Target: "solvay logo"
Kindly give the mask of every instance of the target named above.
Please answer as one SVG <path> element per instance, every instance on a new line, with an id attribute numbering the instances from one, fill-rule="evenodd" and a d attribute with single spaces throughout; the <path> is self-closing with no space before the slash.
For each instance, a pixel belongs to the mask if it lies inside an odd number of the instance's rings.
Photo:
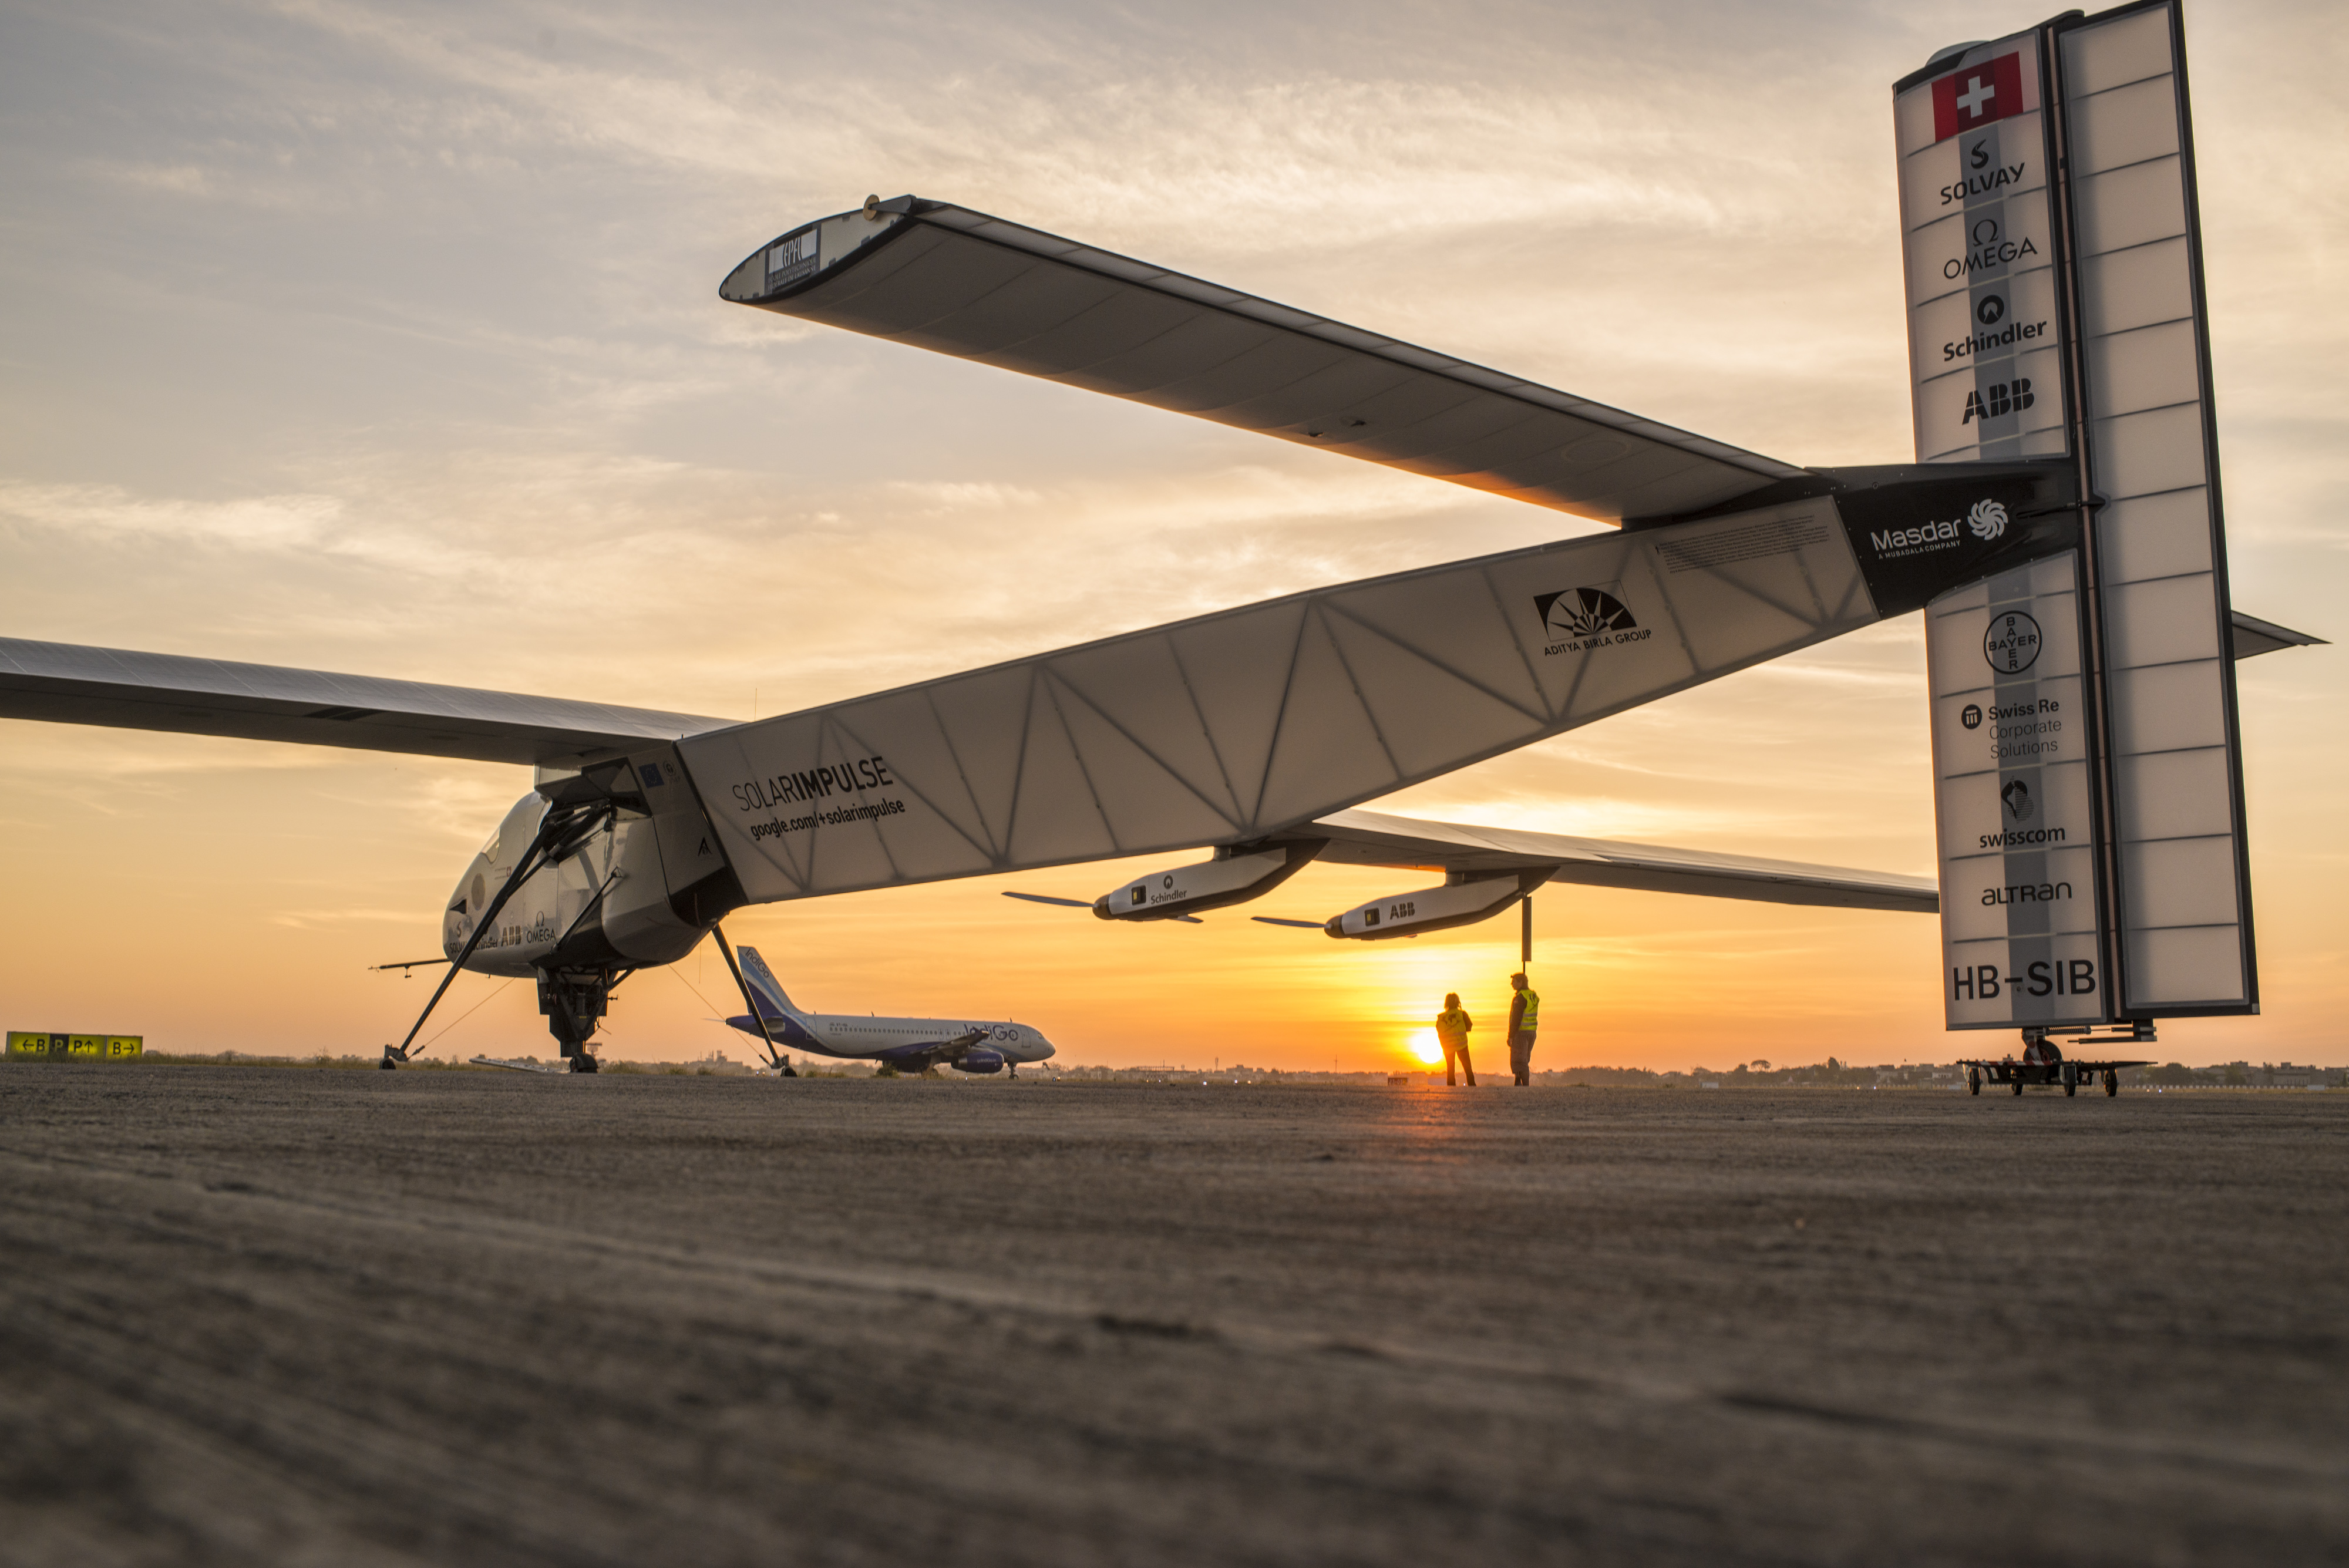
<path id="1" fill-rule="evenodd" d="M 1978 539 L 1987 541 L 2002 537 L 2011 516 L 2002 503 L 1992 499 L 1985 499 L 1976 503 L 1970 511 L 1967 521 L 1971 531 Z"/>

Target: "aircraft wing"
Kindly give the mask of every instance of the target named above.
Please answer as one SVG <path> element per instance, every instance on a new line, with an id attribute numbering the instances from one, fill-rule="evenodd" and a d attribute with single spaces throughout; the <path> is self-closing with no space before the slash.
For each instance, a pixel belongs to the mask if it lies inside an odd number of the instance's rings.
<path id="1" fill-rule="evenodd" d="M 1332 813 L 1299 830 L 1300 836 L 1327 836 L 1329 842 L 1319 857 L 1319 863 L 1409 867 L 1449 872 L 1491 872 L 1555 866 L 1550 881 L 1781 903 L 1931 913 L 1939 909 L 1937 884 L 1932 877 L 1803 864 L 1727 854 L 1417 819 L 1357 809 Z"/>
<path id="2" fill-rule="evenodd" d="M 0 638 L 0 717 L 306 743 L 553 767 L 574 767 L 635 748 L 731 725 L 735 721 L 581 701 L 314 670 Z"/>
<path id="3" fill-rule="evenodd" d="M 758 250 L 723 280 L 722 298 L 953 355 L 1607 521 L 1678 514 L 1813 476 L 1807 471 L 1488 369 L 951 204 L 905 196 L 806 225 Z"/>

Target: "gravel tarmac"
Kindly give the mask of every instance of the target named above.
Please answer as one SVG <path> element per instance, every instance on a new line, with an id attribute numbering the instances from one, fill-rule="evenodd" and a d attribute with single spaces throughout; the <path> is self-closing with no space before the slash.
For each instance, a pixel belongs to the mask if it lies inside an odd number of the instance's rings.
<path id="1" fill-rule="evenodd" d="M 527 1075 L 51 1064 L 0 1068 L 0 1559 L 9 1563 L 2339 1563 L 2349 1554 L 2349 1094 L 1985 1095 L 1930 1092 L 1298 1086 Z"/>

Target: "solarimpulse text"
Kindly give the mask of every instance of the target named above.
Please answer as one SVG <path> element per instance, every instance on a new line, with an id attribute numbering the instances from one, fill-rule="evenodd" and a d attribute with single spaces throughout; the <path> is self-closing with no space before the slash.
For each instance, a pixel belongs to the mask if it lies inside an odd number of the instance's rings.
<path id="1" fill-rule="evenodd" d="M 771 810 L 784 804 L 802 804 L 825 799 L 836 793 L 845 793 L 895 784 L 881 755 L 872 756 L 737 784 L 731 790 L 740 811 Z"/>
<path id="2" fill-rule="evenodd" d="M 854 793 L 896 784 L 882 756 L 877 754 L 736 784 L 730 789 L 740 812 L 774 811 L 780 806 L 823 801 L 837 793 Z M 752 840 L 809 831 L 823 826 L 840 826 L 902 814 L 907 808 L 901 799 L 885 798 L 877 801 L 844 805 L 749 825 Z"/>

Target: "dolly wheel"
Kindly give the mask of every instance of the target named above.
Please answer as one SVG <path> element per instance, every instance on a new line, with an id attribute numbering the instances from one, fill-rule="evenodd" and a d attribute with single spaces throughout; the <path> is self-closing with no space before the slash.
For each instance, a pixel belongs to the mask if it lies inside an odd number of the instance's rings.
<path id="1" fill-rule="evenodd" d="M 2117 1075 L 2116 1071 L 2107 1071 L 2103 1075 L 2104 1086 L 2108 1097 L 2117 1096 Z"/>
<path id="2" fill-rule="evenodd" d="M 1968 1069 L 1968 1083 L 1971 1095 L 1978 1096 L 1981 1093 L 1982 1080 L 1978 1069 Z"/>
<path id="3" fill-rule="evenodd" d="M 2019 1075 L 2013 1082 L 2013 1094 L 2019 1098 L 2023 1093 L 2023 1084 Z"/>

